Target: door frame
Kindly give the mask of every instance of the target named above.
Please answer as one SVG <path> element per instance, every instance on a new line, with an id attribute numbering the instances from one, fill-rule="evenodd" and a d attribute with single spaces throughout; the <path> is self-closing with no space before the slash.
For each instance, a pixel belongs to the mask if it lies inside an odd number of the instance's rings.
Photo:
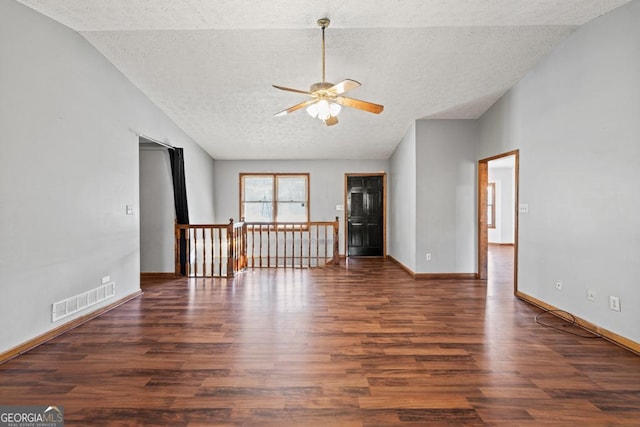
<path id="1" fill-rule="evenodd" d="M 344 243 L 343 248 L 345 257 L 348 257 L 348 228 L 347 213 L 348 205 L 347 201 L 348 195 L 348 177 L 367 176 L 378 176 L 382 177 L 382 199 L 383 206 L 382 210 L 383 220 L 383 247 L 382 256 L 384 259 L 387 255 L 386 247 L 387 235 L 387 176 L 386 172 L 374 172 L 370 173 L 344 173 L 344 216 L 343 220 L 344 226 Z"/>
<path id="2" fill-rule="evenodd" d="M 488 237 L 487 214 L 485 207 L 487 200 L 488 170 L 490 161 L 514 155 L 514 250 L 513 270 L 514 296 L 518 291 L 518 253 L 519 239 L 518 235 L 519 211 L 519 149 L 489 157 L 478 161 L 478 221 L 478 279 L 483 280 L 487 280 L 488 276 Z"/>

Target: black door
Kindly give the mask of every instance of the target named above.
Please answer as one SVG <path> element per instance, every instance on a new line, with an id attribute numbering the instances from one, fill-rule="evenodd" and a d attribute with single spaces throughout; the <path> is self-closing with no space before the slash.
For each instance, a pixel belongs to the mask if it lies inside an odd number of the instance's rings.
<path id="1" fill-rule="evenodd" d="M 347 228 L 348 256 L 383 256 L 383 239 L 384 227 L 383 212 L 384 208 L 383 199 L 383 176 L 347 176 Z"/>

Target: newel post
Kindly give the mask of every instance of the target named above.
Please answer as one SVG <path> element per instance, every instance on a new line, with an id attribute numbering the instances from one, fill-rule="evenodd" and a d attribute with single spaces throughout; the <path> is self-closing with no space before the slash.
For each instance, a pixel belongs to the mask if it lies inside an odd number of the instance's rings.
<path id="1" fill-rule="evenodd" d="M 234 222 L 233 218 L 229 218 L 229 223 L 227 227 L 227 271 L 226 278 L 234 277 L 235 274 L 234 267 Z"/>
<path id="2" fill-rule="evenodd" d="M 180 230 L 176 220 L 174 223 L 175 249 L 175 269 L 174 273 L 176 277 L 181 276 L 180 249 Z"/>
<path id="3" fill-rule="evenodd" d="M 242 228 L 241 229 L 241 252 L 239 270 L 243 270 L 247 268 L 248 264 L 247 249 L 247 225 L 245 221 L 245 217 L 241 217 Z"/>

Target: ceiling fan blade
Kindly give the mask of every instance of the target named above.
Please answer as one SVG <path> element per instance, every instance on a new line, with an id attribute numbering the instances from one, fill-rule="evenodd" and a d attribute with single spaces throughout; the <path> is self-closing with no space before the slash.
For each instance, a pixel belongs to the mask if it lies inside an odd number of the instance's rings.
<path id="1" fill-rule="evenodd" d="M 311 92 L 285 87 L 276 85 L 272 85 L 273 87 L 281 90 L 286 91 L 304 94 L 311 95 L 312 95 Z"/>
<path id="2" fill-rule="evenodd" d="M 338 122 L 338 118 L 334 116 L 330 116 L 328 119 L 324 120 L 325 125 L 328 126 L 332 126 L 337 124 Z"/>
<path id="3" fill-rule="evenodd" d="M 377 104 L 368 102 L 346 97 L 336 97 L 334 101 L 342 105 L 358 109 L 376 114 L 378 114 L 382 112 L 385 106 Z"/>
<path id="4" fill-rule="evenodd" d="M 354 80 L 349 79 L 345 79 L 345 80 L 327 89 L 327 91 L 334 93 L 338 95 L 342 94 L 348 91 L 357 88 L 362 84 Z"/>
<path id="5" fill-rule="evenodd" d="M 274 114 L 274 117 L 281 117 L 300 109 L 312 104 L 318 101 L 317 99 L 310 99 L 312 100 L 305 101 L 295 105 L 289 108 Z"/>

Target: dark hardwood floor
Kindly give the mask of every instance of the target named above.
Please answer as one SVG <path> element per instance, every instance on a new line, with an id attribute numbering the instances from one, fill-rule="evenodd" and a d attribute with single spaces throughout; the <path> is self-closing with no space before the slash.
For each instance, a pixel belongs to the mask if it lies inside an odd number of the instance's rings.
<path id="1" fill-rule="evenodd" d="M 63 405 L 67 426 L 195 426 L 228 425 L 316 426 L 549 425 L 567 426 L 640 425 L 640 357 L 603 340 L 577 337 L 535 324 L 537 309 L 513 297 L 508 248 L 490 249 L 490 281 L 414 281 L 393 262 L 376 259 L 351 259 L 343 266 L 318 269 L 251 270 L 234 279 L 202 279 L 143 284 L 144 295 L 0 366 L 0 404 Z"/>

